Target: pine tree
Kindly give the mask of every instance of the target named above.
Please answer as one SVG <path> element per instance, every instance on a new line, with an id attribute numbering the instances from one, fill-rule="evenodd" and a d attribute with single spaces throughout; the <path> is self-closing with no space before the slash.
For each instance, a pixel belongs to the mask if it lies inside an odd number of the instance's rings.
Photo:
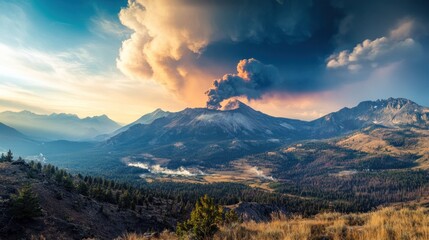
<path id="1" fill-rule="evenodd" d="M 4 161 L 8 162 L 12 162 L 13 158 L 13 154 L 11 150 L 8 150 L 8 151 L 4 157 L 3 158 L 3 154 L 2 157 L 4 160 Z"/>
<path id="2" fill-rule="evenodd" d="M 129 193 L 127 189 L 120 197 L 119 201 L 119 205 L 122 209 L 126 209 L 131 207 L 132 198 Z"/>
<path id="3" fill-rule="evenodd" d="M 66 190 L 71 191 L 74 189 L 74 184 L 72 178 L 73 177 L 71 177 L 67 175 L 63 177 L 62 182 L 63 185 Z"/>
<path id="4" fill-rule="evenodd" d="M 223 210 L 221 206 L 214 204 L 214 200 L 206 195 L 200 198 L 195 205 L 195 207 L 191 213 L 191 218 L 182 223 L 178 223 L 176 232 L 179 238 L 183 239 L 187 237 L 198 240 L 205 240 L 212 239 L 213 235 L 219 230 L 219 226 L 222 222 L 222 214 Z"/>
<path id="5" fill-rule="evenodd" d="M 18 195 L 13 195 L 11 205 L 11 213 L 14 218 L 20 220 L 27 220 L 36 217 L 40 216 L 42 213 L 38 198 L 36 194 L 32 192 L 30 185 L 27 185 L 19 190 Z"/>

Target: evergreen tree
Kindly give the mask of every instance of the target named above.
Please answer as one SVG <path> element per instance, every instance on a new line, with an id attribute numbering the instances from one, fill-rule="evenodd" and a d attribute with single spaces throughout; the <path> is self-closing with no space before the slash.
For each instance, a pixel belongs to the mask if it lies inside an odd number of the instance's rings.
<path id="1" fill-rule="evenodd" d="M 66 176 L 63 177 L 62 181 L 63 185 L 66 190 L 71 191 L 74 189 L 74 185 L 73 182 L 72 177 L 66 175 Z"/>
<path id="2" fill-rule="evenodd" d="M 12 195 L 11 208 L 11 213 L 14 218 L 20 220 L 27 220 L 36 217 L 40 216 L 42 213 L 38 198 L 36 194 L 32 192 L 30 185 L 27 185 L 20 189 L 17 195 Z"/>
<path id="3" fill-rule="evenodd" d="M 118 203 L 121 208 L 124 209 L 131 208 L 132 197 L 131 196 L 128 191 L 129 190 L 125 190 L 125 192 L 120 196 L 119 203 Z"/>
<path id="4" fill-rule="evenodd" d="M 206 195 L 200 198 L 195 205 L 195 208 L 192 210 L 190 219 L 178 224 L 176 232 L 179 238 L 183 239 L 187 237 L 191 239 L 201 240 L 205 240 L 212 239 L 213 235 L 219 230 L 219 226 L 222 222 L 222 214 L 223 210 L 221 206 L 214 204 L 214 200 Z"/>
<path id="5" fill-rule="evenodd" d="M 39 172 L 42 170 L 42 164 L 39 162 L 37 162 L 36 167 Z"/>
<path id="6" fill-rule="evenodd" d="M 6 154 L 5 156 L 2 152 L 1 158 L 1 161 L 4 162 L 12 162 L 13 158 L 13 154 L 11 150 L 8 150 L 8 152 Z"/>

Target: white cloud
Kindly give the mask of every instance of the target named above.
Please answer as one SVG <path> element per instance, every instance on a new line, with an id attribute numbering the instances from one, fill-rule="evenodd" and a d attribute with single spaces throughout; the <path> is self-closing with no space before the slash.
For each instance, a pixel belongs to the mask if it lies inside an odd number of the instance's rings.
<path id="1" fill-rule="evenodd" d="M 352 51 L 346 50 L 341 51 L 330 56 L 327 60 L 327 68 L 333 69 L 346 67 L 351 71 L 356 72 L 360 70 L 365 66 L 374 68 L 386 62 L 392 62 L 401 60 L 415 53 L 418 48 L 418 44 L 411 36 L 412 30 L 414 25 L 413 21 L 409 20 L 403 22 L 396 28 L 391 31 L 389 35 L 372 40 L 367 39 L 356 45 Z"/>

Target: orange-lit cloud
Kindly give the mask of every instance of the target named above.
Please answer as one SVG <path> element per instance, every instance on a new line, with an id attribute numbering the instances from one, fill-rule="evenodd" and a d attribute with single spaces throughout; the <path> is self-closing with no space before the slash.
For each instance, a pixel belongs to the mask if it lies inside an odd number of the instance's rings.
<path id="1" fill-rule="evenodd" d="M 134 79 L 145 80 L 153 79 L 166 87 L 180 96 L 190 96 L 195 87 L 200 84 L 204 85 L 204 82 L 210 81 L 210 78 L 196 69 L 194 65 L 197 60 L 198 56 L 212 39 L 214 34 L 210 26 L 209 20 L 206 16 L 207 12 L 202 8 L 197 8 L 190 5 L 183 4 L 179 1 L 148 1 L 139 0 L 135 1 L 129 1 L 129 6 L 120 12 L 119 17 L 122 23 L 134 32 L 129 39 L 123 42 L 119 57 L 117 61 L 117 65 L 120 70 L 128 76 Z M 200 93 L 203 88 L 199 87 Z"/>
<path id="2" fill-rule="evenodd" d="M 117 67 L 128 77 L 145 81 L 152 80 L 163 85 L 169 90 L 188 102 L 201 104 L 204 98 L 203 94 L 210 86 L 213 79 L 220 76 L 213 76 L 196 66 L 199 58 L 209 44 L 219 41 L 239 42 L 246 40 L 258 41 L 265 40 L 275 41 L 280 36 L 289 36 L 289 39 L 308 38 L 311 34 L 306 30 L 305 21 L 300 21 L 308 15 L 304 10 L 312 5 L 312 1 L 292 1 L 285 3 L 278 1 L 264 1 L 257 4 L 246 1 L 198 1 L 180 0 L 176 1 L 162 0 L 129 0 L 126 8 L 122 9 L 119 15 L 120 21 L 133 32 L 128 40 L 123 41 L 117 61 Z"/>

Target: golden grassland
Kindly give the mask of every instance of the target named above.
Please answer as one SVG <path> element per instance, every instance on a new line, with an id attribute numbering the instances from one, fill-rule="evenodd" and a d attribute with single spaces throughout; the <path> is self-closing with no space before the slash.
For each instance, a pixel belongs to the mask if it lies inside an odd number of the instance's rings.
<path id="1" fill-rule="evenodd" d="M 317 215 L 312 218 L 303 218 L 299 217 L 287 218 L 283 216 L 277 216 L 271 222 L 263 223 L 247 222 L 230 226 L 222 226 L 220 230 L 214 237 L 215 240 L 236 240 L 240 239 L 261 240 L 268 240 L 281 239 L 288 240 L 323 239 L 342 240 L 355 239 L 370 240 L 374 239 L 381 240 L 402 240 L 429 239 L 429 209 L 425 208 L 397 208 L 389 207 L 369 213 L 343 215 L 338 213 L 325 213 Z M 173 233 L 166 231 L 150 239 L 178 239 Z M 134 234 L 125 234 L 120 240 L 135 240 L 148 239 L 150 238 Z"/>
<path id="2" fill-rule="evenodd" d="M 400 130 L 384 129 L 378 129 L 373 131 L 369 134 L 360 132 L 351 135 L 337 142 L 337 146 L 372 154 L 376 154 L 383 153 L 395 157 L 406 154 L 413 154 L 419 156 L 417 168 L 429 169 L 429 130 L 411 128 L 409 131 L 417 135 L 414 137 L 408 137 L 408 140 L 414 143 L 412 145 L 402 146 L 394 146 L 387 141 L 386 139 L 389 134 L 394 134 L 401 131 Z"/>

